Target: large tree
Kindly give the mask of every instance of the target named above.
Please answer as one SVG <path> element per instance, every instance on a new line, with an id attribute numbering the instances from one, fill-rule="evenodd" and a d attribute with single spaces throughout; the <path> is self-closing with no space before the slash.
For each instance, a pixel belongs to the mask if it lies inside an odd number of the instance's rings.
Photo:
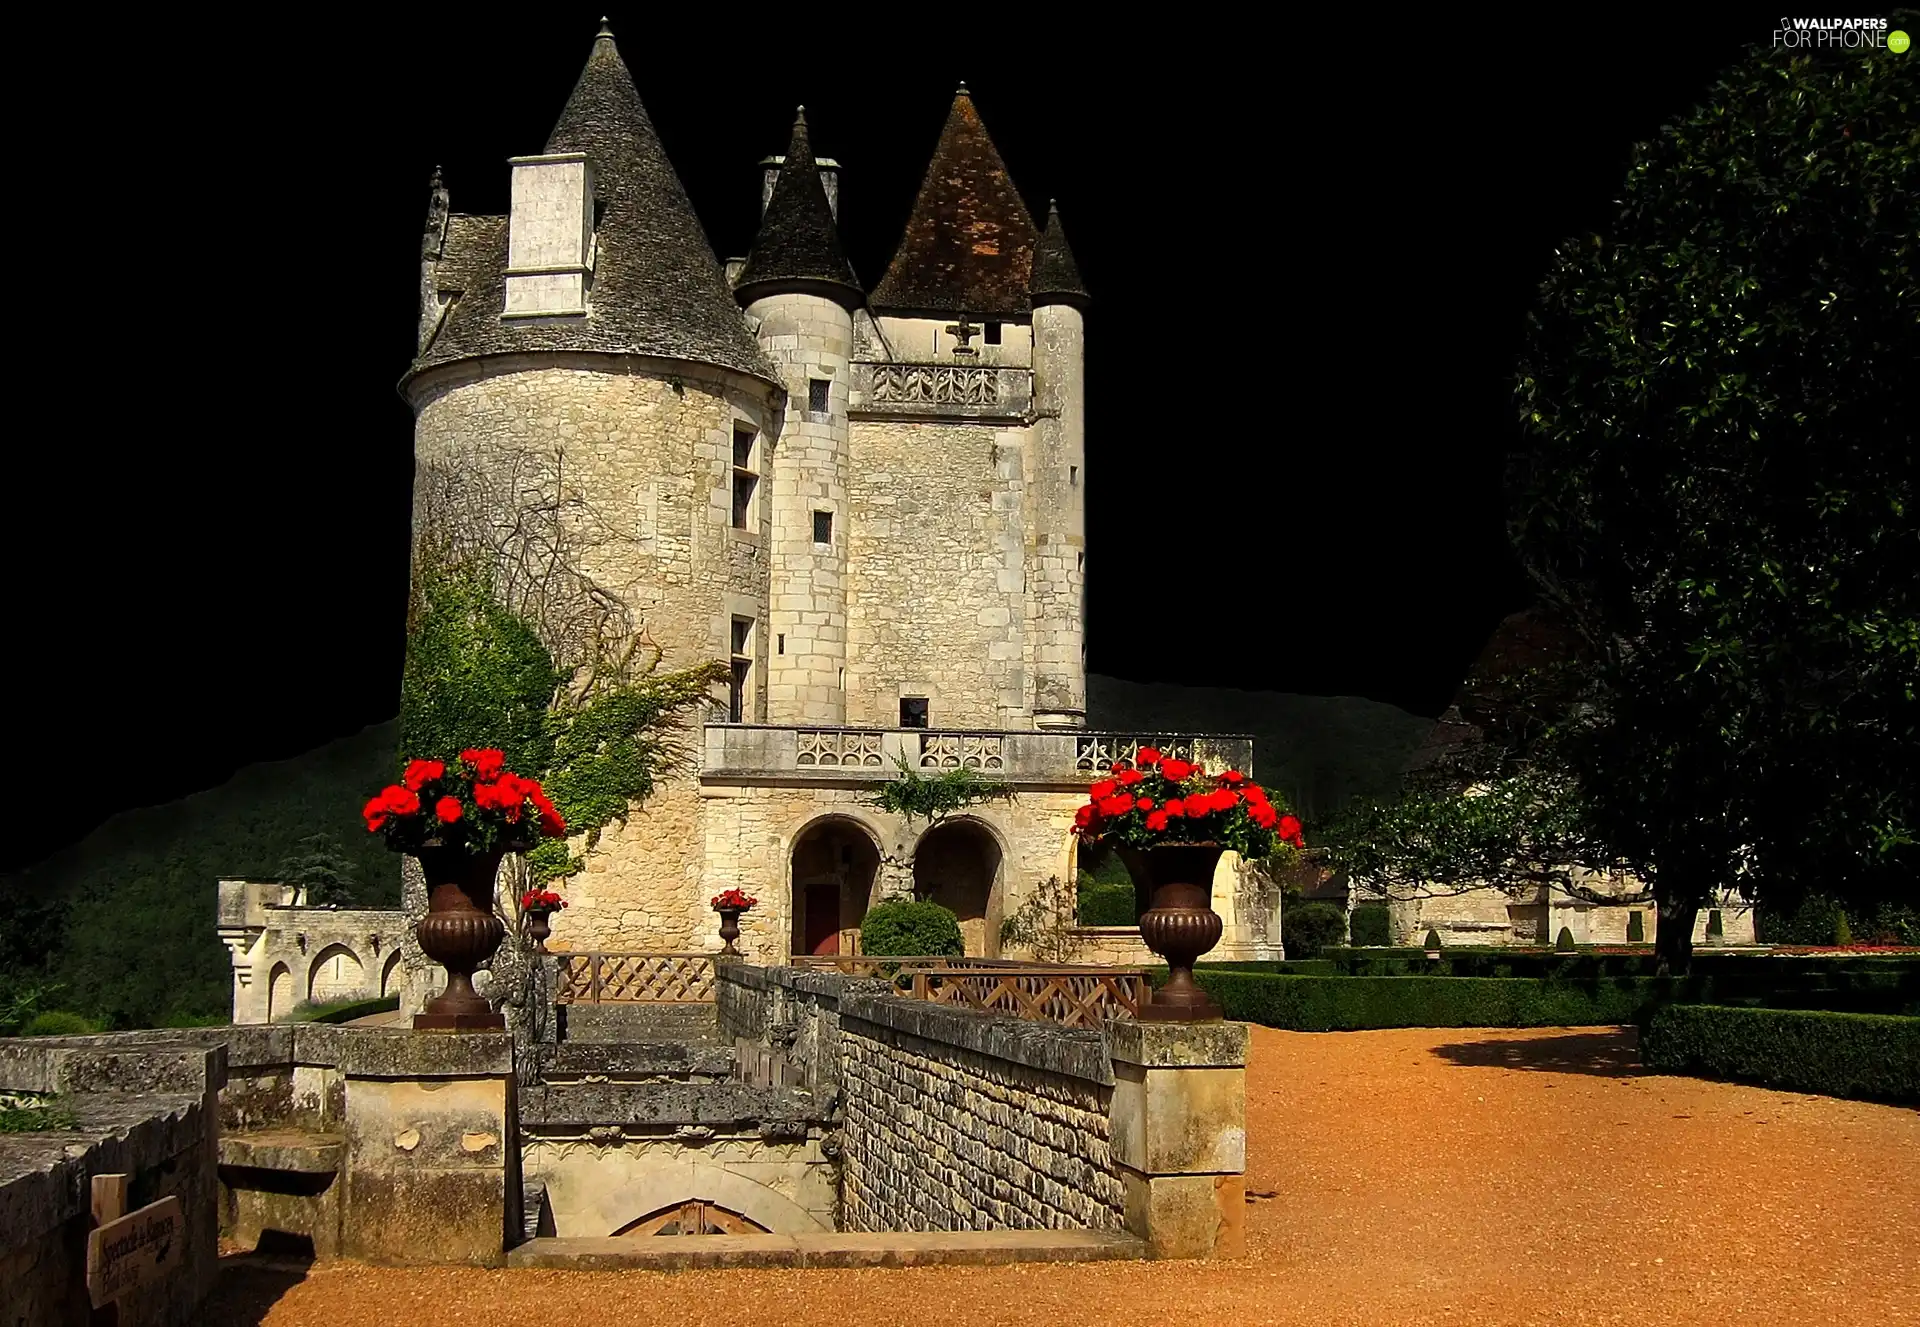
<path id="1" fill-rule="evenodd" d="M 1877 51 L 1803 56 L 1755 53 L 1714 87 L 1705 102 L 1636 150 L 1611 232 L 1558 251 L 1531 324 L 1517 392 L 1527 441 L 1510 468 L 1514 546 L 1542 595 L 1583 638 L 1588 684 L 1553 750 L 1579 790 L 1585 825 L 1654 889 L 1662 957 L 1684 967 L 1696 911 L 1724 887 L 1782 906 L 1811 889 L 1863 904 L 1912 890 L 1916 867 L 1916 685 L 1920 675 L 1920 529 L 1916 528 L 1913 391 L 1920 365 L 1920 171 L 1920 68 L 1910 56 Z"/>

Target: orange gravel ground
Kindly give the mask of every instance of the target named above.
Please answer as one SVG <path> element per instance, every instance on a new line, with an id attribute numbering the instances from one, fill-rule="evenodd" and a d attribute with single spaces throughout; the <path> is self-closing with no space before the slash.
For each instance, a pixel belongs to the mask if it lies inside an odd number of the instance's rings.
<path id="1" fill-rule="evenodd" d="M 238 1261 L 225 1273 L 209 1327 L 375 1327 L 772 1323 L 789 1324 L 1227 1324 L 1717 1324 L 1858 1327 L 1920 1322 L 1920 1111 L 1639 1073 L 1629 1030 L 1419 1030 L 1303 1035 L 1255 1027 L 1249 1076 L 1248 1258 L 1230 1262 L 909 1269 L 663 1273 L 378 1269 L 343 1262 L 287 1271 Z"/>

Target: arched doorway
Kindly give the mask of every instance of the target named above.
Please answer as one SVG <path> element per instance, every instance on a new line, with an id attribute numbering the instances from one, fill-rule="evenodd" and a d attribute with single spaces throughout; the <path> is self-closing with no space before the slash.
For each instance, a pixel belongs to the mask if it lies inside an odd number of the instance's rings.
<path id="1" fill-rule="evenodd" d="M 308 997 L 314 1004 L 321 1004 L 365 996 L 365 973 L 360 959 L 347 946 L 335 944 L 326 948 L 315 959 L 310 970 Z"/>
<path id="2" fill-rule="evenodd" d="M 293 978 L 288 966 L 284 962 L 274 964 L 270 973 L 268 985 L 268 1005 L 267 1016 L 269 1022 L 284 1017 L 294 1008 Z"/>
<path id="3" fill-rule="evenodd" d="M 614 1233 L 619 1237 L 645 1237 L 661 1235 L 742 1234 L 769 1233 L 767 1228 L 738 1212 L 704 1199 L 694 1198 L 654 1211 Z"/>
<path id="4" fill-rule="evenodd" d="M 992 957 L 998 954 L 1001 893 L 1000 884 L 1002 853 L 995 837 L 983 824 L 965 819 L 946 822 L 926 832 L 914 853 L 915 895 L 946 907 L 957 916 L 967 956 Z"/>
<path id="5" fill-rule="evenodd" d="M 391 952 L 385 963 L 382 973 L 380 993 L 382 997 L 398 994 L 397 979 L 402 955 L 397 949 Z"/>
<path id="6" fill-rule="evenodd" d="M 844 817 L 826 817 L 809 824 L 796 838 L 792 854 L 792 952 L 796 954 L 828 954 L 841 952 L 841 932 L 858 927 L 871 903 L 879 868 L 879 851 L 866 829 Z"/>

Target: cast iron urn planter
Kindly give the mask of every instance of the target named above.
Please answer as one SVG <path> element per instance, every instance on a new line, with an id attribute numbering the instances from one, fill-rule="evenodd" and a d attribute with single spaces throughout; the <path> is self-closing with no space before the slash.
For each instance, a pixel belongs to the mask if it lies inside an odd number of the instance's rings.
<path id="1" fill-rule="evenodd" d="M 552 907 L 533 907 L 525 910 L 527 936 L 533 943 L 534 952 L 543 954 L 547 953 L 546 943 L 551 934 L 550 919 L 557 909 Z"/>
<path id="2" fill-rule="evenodd" d="M 737 907 L 718 906 L 714 909 L 721 916 L 721 924 L 718 934 L 725 944 L 721 953 L 732 956 L 743 956 L 735 943 L 740 935 L 739 920 L 744 909 Z"/>
<path id="3" fill-rule="evenodd" d="M 429 895 L 428 911 L 414 929 L 424 955 L 446 968 L 448 976 L 445 990 L 427 1002 L 423 1012 L 414 1016 L 414 1030 L 462 1031 L 503 1029 L 506 1022 L 473 987 L 473 972 L 493 956 L 505 934 L 505 927 L 493 911 L 494 888 L 500 862 L 513 845 L 502 845 L 483 852 L 424 844 L 417 853 Z"/>
<path id="4" fill-rule="evenodd" d="M 1219 844 L 1175 843 L 1145 848 L 1115 845 L 1138 888 L 1149 889 L 1149 908 L 1138 919 L 1142 938 L 1149 948 L 1168 962 L 1169 979 L 1138 1012 L 1142 1021 L 1193 1022 L 1222 1020 L 1222 1008 L 1193 981 L 1192 966 L 1198 957 L 1212 949 L 1222 936 L 1223 921 L 1211 908 L 1212 878 L 1223 849 Z"/>

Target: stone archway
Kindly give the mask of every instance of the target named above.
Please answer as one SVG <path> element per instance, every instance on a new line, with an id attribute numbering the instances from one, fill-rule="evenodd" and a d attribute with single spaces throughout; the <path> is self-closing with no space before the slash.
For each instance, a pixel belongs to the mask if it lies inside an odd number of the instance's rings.
<path id="1" fill-rule="evenodd" d="M 326 946 L 316 957 L 310 969 L 308 984 L 308 999 L 317 1005 L 366 995 L 366 979 L 364 967 L 357 955 L 343 943 Z"/>
<path id="2" fill-rule="evenodd" d="M 691 1198 L 651 1213 L 613 1233 L 620 1237 L 645 1237 L 665 1235 L 737 1234 L 770 1233 L 767 1228 L 738 1212 L 700 1198 Z"/>
<path id="3" fill-rule="evenodd" d="M 287 963 L 280 962 L 273 965 L 268 982 L 268 995 L 267 1018 L 269 1022 L 282 1018 L 291 1011 L 295 1003 L 293 977 Z"/>
<path id="4" fill-rule="evenodd" d="M 401 960 L 401 952 L 397 949 L 393 949 L 382 969 L 380 995 L 384 998 L 398 993 L 397 982 Z"/>
<path id="5" fill-rule="evenodd" d="M 808 823 L 794 838 L 790 862 L 790 882 L 792 909 L 791 952 L 795 954 L 839 953 L 842 933 L 857 927 L 872 904 L 879 877 L 880 850 L 869 830 L 849 817 L 828 815 Z"/>
<path id="6" fill-rule="evenodd" d="M 1002 911 L 1002 881 L 1003 853 L 998 839 L 985 824 L 969 818 L 959 818 L 937 825 L 921 837 L 913 856 L 915 895 L 950 909 L 957 917 L 968 957 L 996 957 L 999 951 L 999 929 Z"/>

